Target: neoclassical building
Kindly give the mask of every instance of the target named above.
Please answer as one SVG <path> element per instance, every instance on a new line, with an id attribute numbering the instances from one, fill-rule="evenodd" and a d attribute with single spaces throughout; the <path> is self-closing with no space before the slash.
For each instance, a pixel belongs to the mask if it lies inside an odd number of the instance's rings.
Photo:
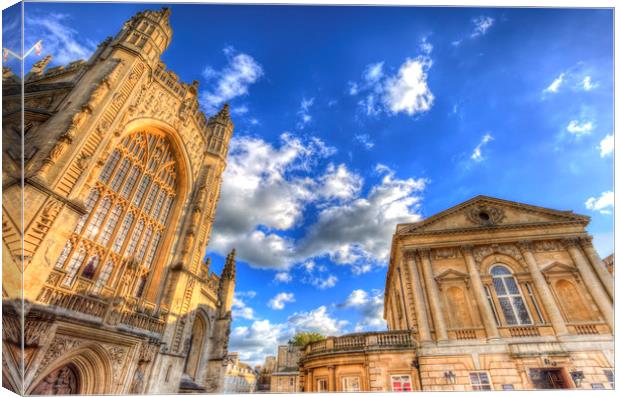
<path id="1" fill-rule="evenodd" d="M 90 59 L 48 69 L 49 55 L 36 63 L 24 78 L 23 110 L 21 106 L 21 79 L 8 69 L 3 69 L 3 386 L 27 394 L 129 394 L 198 391 L 222 391 L 235 280 L 234 252 L 229 255 L 221 275 L 214 274 L 203 260 L 212 227 L 233 126 L 227 105 L 209 119 L 198 109 L 198 83 L 185 84 L 159 60 L 171 41 L 170 10 L 165 9 L 139 12 L 125 23 L 117 35 L 102 42 Z M 24 147 L 21 159 L 22 117 Z"/>
<path id="2" fill-rule="evenodd" d="M 614 387 L 613 278 L 593 247 L 586 229 L 590 219 L 586 216 L 488 197 L 479 196 L 418 222 L 398 225 L 393 237 L 384 298 L 384 315 L 389 331 L 344 335 L 305 345 L 300 370 L 304 391 L 518 390 L 571 388 L 594 389 L 610 389 Z"/>

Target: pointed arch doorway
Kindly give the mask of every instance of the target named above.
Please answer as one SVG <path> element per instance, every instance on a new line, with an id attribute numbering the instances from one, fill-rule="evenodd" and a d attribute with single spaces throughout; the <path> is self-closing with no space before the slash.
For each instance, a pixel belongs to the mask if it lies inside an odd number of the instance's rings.
<path id="1" fill-rule="evenodd" d="M 80 379 L 79 372 L 74 364 L 69 363 L 51 372 L 35 386 L 31 393 L 34 395 L 62 395 L 79 394 L 80 390 Z"/>

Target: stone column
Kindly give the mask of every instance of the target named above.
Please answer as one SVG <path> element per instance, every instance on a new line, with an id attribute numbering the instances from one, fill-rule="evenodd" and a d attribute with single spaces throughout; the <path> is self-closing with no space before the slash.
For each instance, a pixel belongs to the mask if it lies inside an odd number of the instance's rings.
<path id="1" fill-rule="evenodd" d="M 563 241 L 564 245 L 577 267 L 585 285 L 599 308 L 613 333 L 614 325 L 614 319 L 613 306 L 608 296 L 598 278 L 592 269 L 590 264 L 585 257 L 579 247 L 577 239 L 565 239 Z"/>
<path id="2" fill-rule="evenodd" d="M 331 392 L 336 392 L 336 385 L 335 370 L 335 366 L 331 364 L 328 368 L 329 375 L 328 380 L 328 391 Z"/>
<path id="3" fill-rule="evenodd" d="M 308 369 L 307 371 L 306 369 L 306 377 L 305 384 L 304 388 L 306 392 L 312 392 L 313 390 L 313 376 L 312 369 Z"/>
<path id="4" fill-rule="evenodd" d="M 437 284 L 433 274 L 430 253 L 430 249 L 419 250 L 420 254 L 425 283 L 429 299 L 429 303 L 433 319 L 437 341 L 447 341 L 448 339 L 444 316 L 441 305 L 439 292 Z"/>
<path id="5" fill-rule="evenodd" d="M 549 316 L 550 321 L 555 331 L 556 335 L 560 336 L 568 334 L 568 330 L 558 306 L 558 302 L 555 301 L 549 286 L 546 281 L 531 250 L 531 242 L 527 241 L 521 241 L 518 245 L 529 269 L 532 279 L 537 291 L 539 294 L 546 312 Z"/>
<path id="6" fill-rule="evenodd" d="M 600 258 L 598 254 L 592 244 L 592 237 L 590 236 L 579 238 L 582 248 L 592 265 L 602 283 L 606 290 L 609 296 L 613 302 L 614 292 L 613 277 L 608 271 L 605 265 Z"/>
<path id="7" fill-rule="evenodd" d="M 477 265 L 472 253 L 472 245 L 461 246 L 461 250 L 467 265 L 468 272 L 471 279 L 471 283 L 476 301 L 483 320 L 483 322 L 488 339 L 498 339 L 500 338 L 499 334 L 492 310 L 488 303 L 483 284 L 481 280 Z"/>
<path id="8" fill-rule="evenodd" d="M 404 254 L 407 262 L 409 263 L 411 277 L 414 309 L 416 314 L 418 337 L 420 338 L 420 342 L 431 342 L 432 340 L 429 328 L 429 323 L 425 307 L 424 294 L 418 270 L 414 252 L 405 252 Z"/>

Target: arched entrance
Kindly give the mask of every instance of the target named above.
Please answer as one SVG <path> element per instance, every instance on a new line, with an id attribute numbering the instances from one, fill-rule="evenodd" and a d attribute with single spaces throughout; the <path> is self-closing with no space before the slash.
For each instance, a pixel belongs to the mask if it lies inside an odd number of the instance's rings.
<path id="1" fill-rule="evenodd" d="M 79 372 L 74 364 L 70 363 L 51 372 L 36 385 L 30 394 L 39 395 L 57 395 L 80 394 L 80 381 Z"/>
<path id="2" fill-rule="evenodd" d="M 205 349 L 205 345 L 207 338 L 208 329 L 207 322 L 205 319 L 203 314 L 199 312 L 196 314 L 192 330 L 192 334 L 189 341 L 188 355 L 186 358 L 184 373 L 190 376 L 190 378 L 196 380 L 198 377 L 198 373 L 201 367 L 200 363 Z"/>
<path id="3" fill-rule="evenodd" d="M 106 349 L 97 344 L 92 344 L 65 354 L 52 363 L 38 376 L 32 382 L 25 394 L 37 395 L 76 394 L 110 394 L 116 392 L 116 386 L 113 380 L 113 372 Z"/>

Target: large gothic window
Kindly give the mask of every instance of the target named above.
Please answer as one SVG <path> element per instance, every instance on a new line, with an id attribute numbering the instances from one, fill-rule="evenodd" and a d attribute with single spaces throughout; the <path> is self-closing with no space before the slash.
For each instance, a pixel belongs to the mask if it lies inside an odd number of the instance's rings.
<path id="1" fill-rule="evenodd" d="M 157 133 L 139 132 L 126 136 L 110 155 L 103 167 L 98 181 L 87 197 L 86 204 L 87 213 L 79 219 L 77 226 L 56 261 L 55 268 L 66 273 L 61 283 L 62 287 L 73 288 L 78 278 L 93 281 L 92 293 L 100 293 L 106 286 L 111 287 L 117 278 L 123 260 L 130 259 L 137 261 L 148 269 L 153 265 L 170 210 L 177 194 L 175 160 L 171 146 L 165 137 Z M 147 282 L 146 278 L 139 283 L 139 296 Z"/>
<path id="2" fill-rule="evenodd" d="M 511 272 L 506 266 L 500 265 L 494 265 L 490 272 L 492 276 L 493 286 L 495 292 L 503 315 L 507 325 L 527 325 L 532 324 L 532 321 L 519 287 L 514 277 Z"/>

